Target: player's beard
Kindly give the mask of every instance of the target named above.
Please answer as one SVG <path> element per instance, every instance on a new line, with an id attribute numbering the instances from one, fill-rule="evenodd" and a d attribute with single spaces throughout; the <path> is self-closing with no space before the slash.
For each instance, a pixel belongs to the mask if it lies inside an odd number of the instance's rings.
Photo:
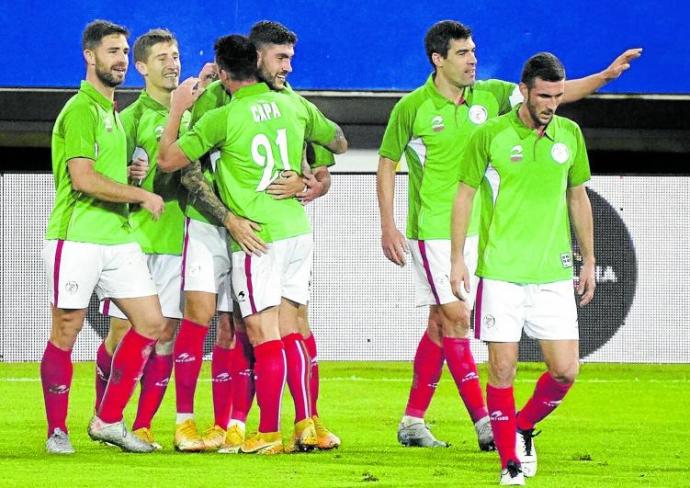
<path id="1" fill-rule="evenodd" d="M 547 125 L 552 120 L 554 113 L 547 114 L 542 112 L 537 111 L 536 107 L 527 100 L 525 104 L 527 107 L 530 117 L 532 121 L 536 127 L 543 127 Z M 540 117 L 540 115 L 548 116 L 548 119 L 545 123 Z"/>
<path id="2" fill-rule="evenodd" d="M 277 91 L 282 90 L 285 86 L 285 81 L 282 86 L 277 86 L 275 81 L 276 77 L 271 75 L 272 74 L 260 68 L 258 75 L 260 80 L 266 83 L 272 90 Z"/>
<path id="3" fill-rule="evenodd" d="M 105 68 L 101 63 L 97 61 L 96 63 L 95 70 L 96 77 L 105 85 L 109 87 L 114 88 L 118 86 L 123 83 L 124 79 L 124 74 L 121 79 L 116 78 L 112 73 L 112 69 L 116 67 L 122 65 L 113 65 L 109 68 Z"/>

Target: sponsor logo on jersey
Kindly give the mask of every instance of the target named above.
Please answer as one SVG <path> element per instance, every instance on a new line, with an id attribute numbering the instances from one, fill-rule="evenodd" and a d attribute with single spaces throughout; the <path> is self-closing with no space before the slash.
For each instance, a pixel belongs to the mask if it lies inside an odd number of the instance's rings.
<path id="1" fill-rule="evenodd" d="M 523 158 L 523 147 L 520 145 L 516 145 L 511 148 L 510 156 L 510 160 L 514 162 L 518 162 L 522 160 Z"/>
<path id="2" fill-rule="evenodd" d="M 569 158 L 569 152 L 568 148 L 565 144 L 561 143 L 555 143 L 552 147 L 551 152 L 551 156 L 557 163 L 562 164 L 566 162 Z"/>
<path id="3" fill-rule="evenodd" d="M 560 259 L 563 267 L 565 268 L 569 268 L 573 266 L 572 257 L 571 253 L 564 253 L 560 255 Z"/>
<path id="4" fill-rule="evenodd" d="M 485 123 L 488 118 L 488 111 L 484 106 L 480 105 L 474 105 L 470 107 L 468 116 L 470 121 L 475 124 L 478 125 Z"/>
<path id="5" fill-rule="evenodd" d="M 445 127 L 442 116 L 438 115 L 432 118 L 432 122 L 431 123 L 432 129 L 434 132 L 438 132 L 442 131 Z"/>

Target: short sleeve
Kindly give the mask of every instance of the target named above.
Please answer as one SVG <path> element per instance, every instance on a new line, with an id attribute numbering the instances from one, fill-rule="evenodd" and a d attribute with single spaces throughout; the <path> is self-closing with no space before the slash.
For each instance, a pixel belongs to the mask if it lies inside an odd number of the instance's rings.
<path id="1" fill-rule="evenodd" d="M 490 136 L 486 126 L 482 126 L 471 135 L 462 157 L 459 173 L 459 181 L 476 189 L 480 186 L 489 163 L 490 155 Z"/>
<path id="2" fill-rule="evenodd" d="M 99 119 L 95 109 L 85 104 L 73 104 L 65 114 L 61 122 L 64 136 L 65 150 L 65 161 L 76 158 L 87 158 L 95 161 L 97 156 L 96 137 Z"/>
<path id="3" fill-rule="evenodd" d="M 580 127 L 575 124 L 576 149 L 573 163 L 570 168 L 568 176 L 568 186 L 573 187 L 578 186 L 590 180 L 591 178 L 591 172 L 584 138 Z"/>
<path id="4" fill-rule="evenodd" d="M 209 111 L 198 120 L 194 126 L 179 138 L 177 142 L 178 146 L 189 160 L 196 160 L 224 141 L 226 137 L 228 117 L 227 110 L 223 107 Z"/>
<path id="5" fill-rule="evenodd" d="M 326 145 L 334 140 L 336 133 L 336 128 L 335 124 L 325 117 L 315 105 L 302 97 L 301 98 L 302 102 L 308 114 L 307 124 L 305 132 L 305 140 L 320 145 Z"/>
<path id="6" fill-rule="evenodd" d="M 394 107 L 388 122 L 379 151 L 379 155 L 392 161 L 399 162 L 401 159 L 405 148 L 408 144 L 411 138 L 415 114 L 415 110 L 409 102 L 407 98 L 402 98 Z"/>

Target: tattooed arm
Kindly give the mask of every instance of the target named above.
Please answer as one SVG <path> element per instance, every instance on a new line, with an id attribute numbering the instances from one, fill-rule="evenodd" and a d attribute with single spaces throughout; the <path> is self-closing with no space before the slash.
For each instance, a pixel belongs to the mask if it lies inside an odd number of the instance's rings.
<path id="1" fill-rule="evenodd" d="M 347 151 L 348 147 L 348 144 L 343 131 L 338 124 L 333 123 L 336 129 L 334 139 L 323 146 L 325 147 L 335 154 L 341 154 Z"/>
<path id="2" fill-rule="evenodd" d="M 259 238 L 257 234 L 262 228 L 259 224 L 235 215 L 227 209 L 204 178 L 199 161 L 192 161 L 189 165 L 181 170 L 181 181 L 183 185 L 189 192 L 189 203 L 201 212 L 212 217 L 222 224 L 230 233 L 233 238 L 240 246 L 245 253 L 260 255 L 266 252 L 266 246 L 263 240 Z"/>

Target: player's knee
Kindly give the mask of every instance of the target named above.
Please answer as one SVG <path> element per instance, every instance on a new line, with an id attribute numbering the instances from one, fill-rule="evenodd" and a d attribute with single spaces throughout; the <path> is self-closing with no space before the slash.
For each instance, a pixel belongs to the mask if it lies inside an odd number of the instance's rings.
<path id="1" fill-rule="evenodd" d="M 158 339 L 159 343 L 172 343 L 175 337 L 175 333 L 177 328 L 178 322 L 177 320 L 169 319 L 165 319 L 165 323 L 163 328 Z"/>
<path id="2" fill-rule="evenodd" d="M 500 358 L 493 358 L 489 363 L 489 381 L 493 386 L 500 387 L 507 387 L 512 385 L 516 374 L 516 365 L 512 360 Z"/>
<path id="3" fill-rule="evenodd" d="M 556 382 L 563 384 L 569 384 L 574 382 L 577 377 L 579 373 L 579 361 L 576 361 L 569 364 L 559 365 L 556 367 L 549 370 L 549 373 L 553 378 Z"/>
<path id="4" fill-rule="evenodd" d="M 198 302 L 195 300 L 189 300 L 185 301 L 184 318 L 190 320 L 198 324 L 209 325 L 215 313 L 215 307 L 208 303 L 202 302 Z"/>

